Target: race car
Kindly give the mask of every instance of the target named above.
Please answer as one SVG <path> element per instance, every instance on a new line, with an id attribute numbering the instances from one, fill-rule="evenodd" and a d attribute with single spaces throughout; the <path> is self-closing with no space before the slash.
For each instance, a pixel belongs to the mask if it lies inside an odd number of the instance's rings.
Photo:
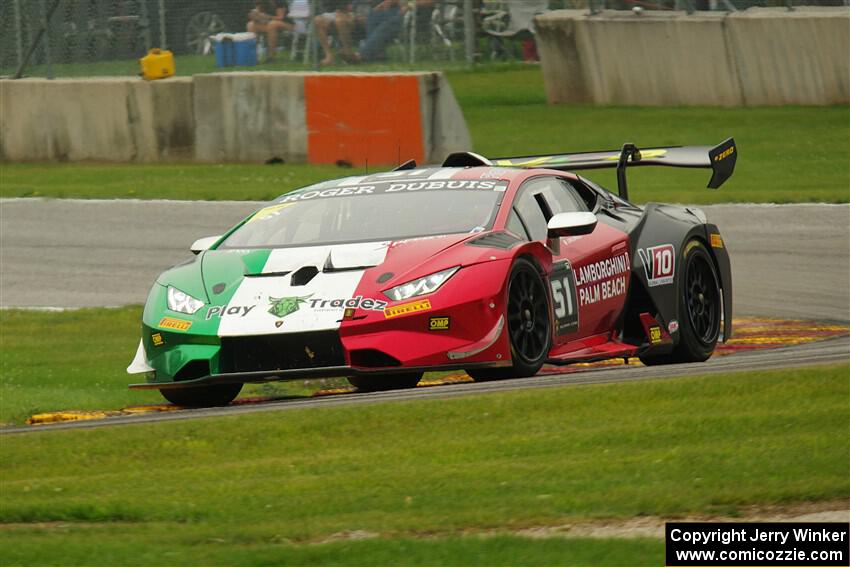
<path id="1" fill-rule="evenodd" d="M 476 381 L 533 376 L 546 364 L 560 365 L 614 358 L 638 357 L 645 365 L 705 361 L 718 343 L 731 337 L 732 285 L 729 256 L 718 228 L 698 208 L 652 203 L 640 207 L 628 202 L 627 167 L 656 165 L 711 168 L 710 188 L 718 188 L 733 172 L 738 153 L 732 138 L 714 147 L 674 147 L 639 149 L 628 143 L 621 150 L 489 159 L 470 152 L 451 154 L 440 167 L 419 167 L 411 160 L 392 171 L 327 181 L 284 194 L 221 236 L 202 238 L 190 247 L 197 256 L 162 273 L 151 288 L 143 313 L 140 345 L 127 372 L 144 374 L 147 380 L 130 388 L 160 390 L 165 399 L 182 406 L 225 406 L 237 396 L 244 383 L 340 376 L 362 391 L 415 387 L 426 371 L 464 370 Z M 606 167 L 617 168 L 617 195 L 573 171 Z"/>

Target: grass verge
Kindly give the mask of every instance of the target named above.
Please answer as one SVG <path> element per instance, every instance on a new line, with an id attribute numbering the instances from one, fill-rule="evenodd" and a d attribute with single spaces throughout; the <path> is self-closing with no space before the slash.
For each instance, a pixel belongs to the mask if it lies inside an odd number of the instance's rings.
<path id="1" fill-rule="evenodd" d="M 316 545 L 295 545 L 276 539 L 233 543 L 226 537 L 193 537 L 160 530 L 126 541 L 127 532 L 136 529 L 133 525 L 124 528 L 97 530 L 97 555 L 117 559 L 122 566 L 183 565 L 267 566 L 271 565 L 345 567 L 404 566 L 465 567 L 508 565 L 536 566 L 569 565 L 573 567 L 655 567 L 663 557 L 663 542 L 650 540 L 532 539 L 512 536 L 411 539 L 335 541 Z M 3 561 L 6 566 L 32 566 L 34 559 L 38 565 L 90 565 L 93 545 L 84 538 L 92 531 L 66 525 L 15 531 L 14 545 L 9 545 Z M 139 545 L 139 538 L 148 541 L 143 547 Z"/>
<path id="2" fill-rule="evenodd" d="M 276 552 L 297 562 L 324 553 L 328 561 L 368 561 L 369 554 L 400 554 L 409 547 L 412 557 L 458 553 L 460 558 L 498 553 L 499 540 L 482 542 L 462 536 L 494 530 L 508 532 L 531 526 L 557 525 L 582 519 L 699 514 L 734 515 L 745 506 L 843 499 L 850 493 L 847 465 L 850 455 L 847 364 L 786 371 L 756 372 L 652 382 L 559 388 L 442 400 L 424 400 L 353 407 L 317 408 L 199 420 L 4 437 L 0 446 L 0 536 L 4 549 L 18 548 L 18 562 L 45 564 L 65 549 L 84 557 L 86 548 L 108 549 L 116 564 L 133 563 L 156 553 L 175 553 L 175 563 L 212 553 L 220 563 L 258 563 Z M 504 553 L 527 553 L 528 562 L 503 556 L 496 564 L 543 563 L 573 543 L 528 543 L 507 546 Z M 597 542 L 596 554 L 628 553 L 628 548 Z M 644 565 L 660 547 L 652 544 L 642 552 Z M 375 538 L 366 542 L 347 541 L 366 535 Z M 304 545 L 339 540 L 327 546 Z"/>
<path id="3" fill-rule="evenodd" d="M 140 380 L 123 371 L 132 359 L 138 344 L 141 307 L 133 306 L 116 309 L 83 309 L 59 313 L 21 310 L 0 310 L 0 424 L 23 423 L 29 416 L 43 412 L 67 410 L 116 410 L 127 406 L 165 403 L 158 391 L 129 391 L 126 385 Z M 244 386 L 242 396 L 305 396 L 320 388 L 349 385 L 344 379 L 319 381 L 299 381 Z"/>
<path id="4" fill-rule="evenodd" d="M 656 201 L 704 204 L 722 202 L 850 202 L 850 171 L 846 157 L 836 157 L 835 148 L 845 148 L 850 142 L 850 110 L 847 106 L 825 107 L 729 108 L 633 108 L 580 105 L 547 106 L 540 67 L 510 65 L 447 73 L 471 131 L 475 151 L 490 156 L 618 148 L 626 140 L 641 145 L 714 144 L 734 134 L 740 154 L 737 171 L 726 187 L 718 191 L 704 190 L 709 175 L 707 171 L 644 167 L 630 172 L 630 194 L 636 202 Z M 267 200 L 293 189 L 328 178 L 360 173 L 363 169 L 302 165 L 108 164 L 68 163 L 35 164 L 5 163 L 0 166 L 0 197 L 39 197 L 215 199 Z M 609 170 L 588 172 L 587 176 L 615 190 L 615 174 Z"/>

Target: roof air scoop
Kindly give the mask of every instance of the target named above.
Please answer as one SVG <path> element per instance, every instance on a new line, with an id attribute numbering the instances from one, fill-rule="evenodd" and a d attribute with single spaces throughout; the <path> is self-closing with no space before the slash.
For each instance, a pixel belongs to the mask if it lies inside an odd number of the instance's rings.
<path id="1" fill-rule="evenodd" d="M 471 152 L 457 152 L 449 155 L 442 164 L 443 167 L 465 167 L 488 166 L 492 165 L 492 162 L 488 159 L 478 154 Z"/>

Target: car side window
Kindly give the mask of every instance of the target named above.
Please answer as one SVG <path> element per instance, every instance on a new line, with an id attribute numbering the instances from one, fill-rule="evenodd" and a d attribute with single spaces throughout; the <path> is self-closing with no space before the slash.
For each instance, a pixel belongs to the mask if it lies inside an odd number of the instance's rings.
<path id="1" fill-rule="evenodd" d="M 515 209 L 512 209 L 510 213 L 506 224 L 506 228 L 515 235 L 524 239 L 528 239 L 529 236 Z"/>
<path id="2" fill-rule="evenodd" d="M 547 236 L 547 224 L 552 215 L 564 212 L 588 211 L 587 204 L 567 180 L 552 176 L 534 178 L 526 182 L 521 188 L 514 204 L 514 209 L 518 214 L 533 240 L 545 240 Z M 508 221 L 510 230 L 515 230 L 510 227 L 511 217 Z"/>
<path id="3" fill-rule="evenodd" d="M 520 217 L 532 240 L 545 240 L 547 236 L 547 226 L 548 220 L 544 214 L 535 196 L 541 193 L 533 187 L 527 185 L 521 189 L 519 194 L 514 203 L 514 208 Z"/>
<path id="4" fill-rule="evenodd" d="M 553 209 L 553 213 L 566 212 L 581 212 L 588 211 L 587 203 L 581 197 L 576 190 L 568 180 L 561 178 L 550 178 L 546 194 L 548 201 L 549 194 L 553 197 L 557 204 L 551 205 Z"/>

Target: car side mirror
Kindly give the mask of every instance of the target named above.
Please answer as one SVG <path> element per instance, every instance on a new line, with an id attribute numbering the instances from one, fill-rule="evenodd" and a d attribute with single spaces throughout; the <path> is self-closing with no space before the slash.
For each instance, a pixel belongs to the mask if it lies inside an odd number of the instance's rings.
<path id="1" fill-rule="evenodd" d="M 190 251 L 194 254 L 198 254 L 203 251 L 207 250 L 221 238 L 221 234 L 217 236 L 204 237 L 197 240 L 190 246 Z"/>
<path id="2" fill-rule="evenodd" d="M 597 218 L 592 212 L 564 212 L 556 214 L 550 218 L 547 227 L 547 233 L 550 238 L 569 236 L 576 236 L 589 234 L 593 232 L 597 223 Z"/>

